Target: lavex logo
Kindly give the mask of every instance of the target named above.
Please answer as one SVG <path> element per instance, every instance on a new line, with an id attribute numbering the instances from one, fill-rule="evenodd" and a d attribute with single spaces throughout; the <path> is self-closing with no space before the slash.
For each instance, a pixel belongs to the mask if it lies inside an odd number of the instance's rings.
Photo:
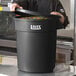
<path id="1" fill-rule="evenodd" d="M 41 25 L 31 25 L 30 28 L 32 30 L 41 30 Z"/>

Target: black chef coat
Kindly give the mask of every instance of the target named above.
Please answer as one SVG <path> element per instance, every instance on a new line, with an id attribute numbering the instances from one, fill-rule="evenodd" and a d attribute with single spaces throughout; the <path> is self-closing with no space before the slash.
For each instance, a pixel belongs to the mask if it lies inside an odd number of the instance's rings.
<path id="1" fill-rule="evenodd" d="M 14 0 L 16 1 L 13 1 L 17 3 L 25 9 L 32 10 L 33 11 L 37 11 L 45 14 L 49 14 L 50 12 L 55 11 L 60 13 L 64 16 L 65 20 L 63 26 L 64 24 L 64 29 L 66 27 L 68 23 L 69 23 L 68 18 L 66 15 L 65 11 L 60 1 L 58 0 Z"/>

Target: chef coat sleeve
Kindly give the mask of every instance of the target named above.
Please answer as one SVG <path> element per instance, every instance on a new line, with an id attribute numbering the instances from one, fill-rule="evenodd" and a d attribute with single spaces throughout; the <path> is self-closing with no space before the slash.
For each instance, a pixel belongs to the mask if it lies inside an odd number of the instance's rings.
<path id="1" fill-rule="evenodd" d="M 57 1 L 55 7 L 55 11 L 59 12 L 60 13 L 64 16 L 65 19 L 63 24 L 64 28 L 69 24 L 68 16 L 66 15 L 65 10 L 62 5 L 60 1 L 58 0 Z"/>

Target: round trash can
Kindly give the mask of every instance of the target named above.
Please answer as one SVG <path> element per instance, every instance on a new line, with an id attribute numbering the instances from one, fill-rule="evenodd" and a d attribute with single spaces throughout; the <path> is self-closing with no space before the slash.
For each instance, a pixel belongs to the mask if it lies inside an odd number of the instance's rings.
<path id="1" fill-rule="evenodd" d="M 56 51 L 56 35 L 57 25 L 60 25 L 61 27 L 61 24 L 59 24 L 59 18 L 58 16 L 50 15 L 51 16 L 42 17 L 40 16 L 36 17 L 38 16 L 33 16 L 22 18 L 15 18 L 15 27 L 17 35 L 17 45 L 18 61 L 18 66 L 19 70 L 27 72 L 40 73 L 48 73 L 53 72 L 54 67 L 55 67 Z"/>

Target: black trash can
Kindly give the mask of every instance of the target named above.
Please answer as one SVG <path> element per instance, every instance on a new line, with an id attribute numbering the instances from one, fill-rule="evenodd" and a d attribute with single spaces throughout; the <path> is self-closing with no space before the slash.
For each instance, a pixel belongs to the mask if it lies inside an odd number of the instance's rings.
<path id="1" fill-rule="evenodd" d="M 22 18 L 15 18 L 15 27 L 17 34 L 17 45 L 18 61 L 18 66 L 19 70 L 27 72 L 40 73 L 48 73 L 53 72 L 54 67 L 55 67 L 56 51 L 56 40 L 57 26 L 61 26 L 61 23 L 59 21 L 59 17 L 57 16 L 51 15 L 49 16 L 45 16 L 47 17 L 41 16 L 33 16 Z"/>

